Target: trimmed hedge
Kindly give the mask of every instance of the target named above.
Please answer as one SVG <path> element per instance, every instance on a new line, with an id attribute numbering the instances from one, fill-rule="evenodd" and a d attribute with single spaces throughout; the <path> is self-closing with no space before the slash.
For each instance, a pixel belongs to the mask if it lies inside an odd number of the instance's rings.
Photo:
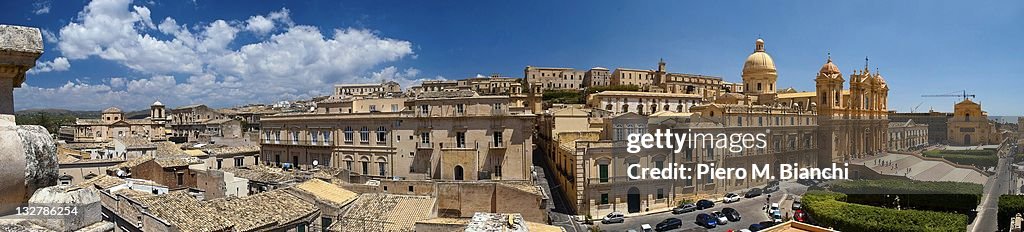
<path id="1" fill-rule="evenodd" d="M 573 104 L 581 104 L 586 103 L 582 95 L 579 91 L 569 90 L 550 90 L 543 93 L 542 100 L 546 102 L 556 103 Z"/>
<path id="2" fill-rule="evenodd" d="M 975 209 L 982 199 L 983 185 L 972 183 L 950 182 L 937 182 L 895 179 L 884 179 L 882 180 L 852 180 L 833 183 L 830 189 L 847 195 L 847 202 L 891 208 L 895 208 L 895 198 L 899 197 L 901 208 L 967 213 Z"/>
<path id="3" fill-rule="evenodd" d="M 966 215 L 940 212 L 912 210 L 899 210 L 849 203 L 842 201 L 847 199 L 847 195 L 841 193 L 818 191 L 809 191 L 802 199 L 803 206 L 814 219 L 818 223 L 843 231 L 878 231 L 882 232 L 897 231 L 962 231 L 966 229 L 968 219 Z"/>
<path id="4" fill-rule="evenodd" d="M 997 218 L 998 226 L 1000 231 L 1005 231 L 1009 230 L 1010 223 L 1010 219 L 1019 213 L 1024 215 L 1024 195 L 1003 195 L 999 197 Z"/>
<path id="5" fill-rule="evenodd" d="M 995 154 L 995 152 L 990 150 L 934 150 L 930 151 L 927 151 L 922 154 L 926 157 L 942 158 L 958 164 L 969 165 L 984 167 L 992 167 L 997 166 L 998 158 Z"/>

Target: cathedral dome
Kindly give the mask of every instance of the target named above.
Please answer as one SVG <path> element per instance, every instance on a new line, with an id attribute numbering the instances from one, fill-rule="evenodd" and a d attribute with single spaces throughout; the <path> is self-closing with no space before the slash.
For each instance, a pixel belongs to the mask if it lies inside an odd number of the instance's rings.
<path id="1" fill-rule="evenodd" d="M 773 59 L 765 52 L 764 45 L 764 41 L 761 39 L 757 39 L 756 44 L 755 51 L 749 55 L 745 62 L 743 69 L 743 75 L 754 74 L 767 74 L 776 75 L 776 68 Z"/>
<path id="2" fill-rule="evenodd" d="M 110 107 L 102 111 L 102 113 L 119 113 L 123 112 L 118 108 L 114 107 Z"/>
<path id="3" fill-rule="evenodd" d="M 838 67 L 832 61 L 830 57 L 829 57 L 824 65 L 820 68 L 819 73 L 826 74 L 840 74 L 840 71 Z"/>

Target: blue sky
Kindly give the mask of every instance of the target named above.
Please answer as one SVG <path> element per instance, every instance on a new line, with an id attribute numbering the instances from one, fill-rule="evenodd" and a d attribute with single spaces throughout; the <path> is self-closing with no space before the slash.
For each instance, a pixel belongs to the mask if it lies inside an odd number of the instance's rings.
<path id="1" fill-rule="evenodd" d="M 720 76 L 729 81 L 740 82 L 740 70 L 758 35 L 764 38 L 779 71 L 779 88 L 791 86 L 803 91 L 813 91 L 813 78 L 829 51 L 845 75 L 864 66 L 865 55 L 870 58 L 871 70 L 879 69 L 891 87 L 889 108 L 905 112 L 920 104 L 918 111 L 949 111 L 957 98 L 921 98 L 921 94 L 942 94 L 965 89 L 973 93 L 991 115 L 1024 115 L 1017 92 L 1024 83 L 1017 71 L 1024 62 L 1024 1 L 971 2 L 967 1 L 726 1 L 704 2 L 660 1 L 590 1 L 558 2 L 536 1 L 299 1 L 159 1 L 99 0 L 92 2 L 55 2 L 4 1 L 5 12 L 20 12 L 0 15 L 0 23 L 39 27 L 46 31 L 46 50 L 37 68 L 29 75 L 26 87 L 16 91 L 16 108 L 63 108 L 97 110 L 111 105 L 140 110 L 156 99 L 173 106 L 197 103 L 224 106 L 300 99 L 328 93 L 333 82 L 373 82 L 391 78 L 407 85 L 426 79 L 459 79 L 492 72 L 520 78 L 524 66 L 654 68 L 659 58 L 665 58 L 669 71 Z"/>

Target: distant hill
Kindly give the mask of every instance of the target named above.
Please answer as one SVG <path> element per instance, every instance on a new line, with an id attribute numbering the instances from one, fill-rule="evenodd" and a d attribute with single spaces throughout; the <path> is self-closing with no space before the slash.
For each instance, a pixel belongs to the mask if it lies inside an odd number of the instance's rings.
<path id="1" fill-rule="evenodd" d="M 56 133 L 60 126 L 73 124 L 77 118 L 81 118 L 85 119 L 92 118 L 99 118 L 102 111 L 75 111 L 63 109 L 28 109 L 28 110 L 15 111 L 16 121 L 19 125 L 39 125 L 44 127 L 51 133 Z M 130 119 L 142 119 L 149 116 L 149 110 L 140 110 L 138 111 L 125 112 L 125 118 Z"/>

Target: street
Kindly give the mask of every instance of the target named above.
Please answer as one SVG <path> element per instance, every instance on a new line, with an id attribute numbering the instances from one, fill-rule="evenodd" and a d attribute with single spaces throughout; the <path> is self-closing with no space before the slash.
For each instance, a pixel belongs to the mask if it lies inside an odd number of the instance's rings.
<path id="1" fill-rule="evenodd" d="M 1000 156 L 996 169 L 996 174 L 989 178 L 985 185 L 981 204 L 978 209 L 978 213 L 972 224 L 968 225 L 968 231 L 977 232 L 982 232 L 997 231 L 998 227 L 997 222 L 998 199 L 1000 195 L 1008 194 L 1010 189 L 1015 188 L 1009 186 L 1012 182 L 1009 166 L 1012 161 L 1012 156 L 1003 154 L 1007 149 L 1003 149 L 997 152 Z"/>
<path id="2" fill-rule="evenodd" d="M 670 231 L 703 231 L 703 228 L 695 223 L 696 216 L 701 213 L 708 213 L 721 210 L 727 207 L 736 209 L 740 214 L 741 220 L 718 226 L 706 231 L 726 231 L 730 229 L 734 231 L 748 228 L 751 224 L 755 224 L 769 219 L 763 208 L 765 206 L 767 195 L 763 195 L 753 198 L 743 198 L 737 202 L 724 204 L 720 202 L 716 202 L 713 208 L 681 214 L 673 214 L 669 211 L 665 212 L 625 218 L 624 223 L 606 224 L 599 222 L 594 222 L 594 225 L 605 231 L 625 231 L 629 229 L 639 230 L 641 224 L 649 224 L 653 227 L 663 220 L 671 217 L 680 218 L 683 222 L 682 227 Z M 806 192 L 807 187 L 790 181 L 780 183 L 780 190 L 772 193 L 771 199 L 770 203 L 777 203 L 783 200 L 787 192 L 789 196 L 799 196 Z M 792 217 L 792 212 L 789 204 L 783 204 L 781 207 L 784 216 L 788 213 Z M 741 195 L 744 192 L 735 192 Z"/>

